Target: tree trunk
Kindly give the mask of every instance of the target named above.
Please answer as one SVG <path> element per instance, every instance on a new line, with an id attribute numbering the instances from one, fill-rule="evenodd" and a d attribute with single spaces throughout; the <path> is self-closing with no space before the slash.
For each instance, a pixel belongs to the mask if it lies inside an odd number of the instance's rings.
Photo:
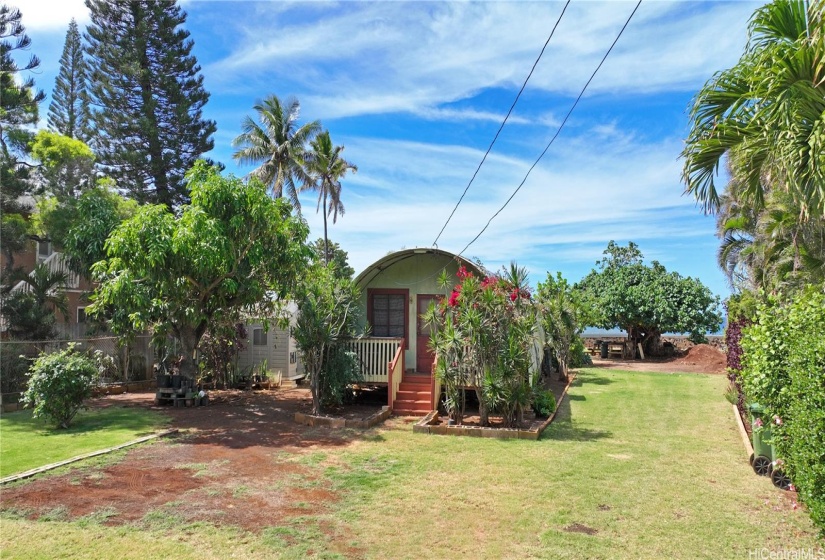
<path id="1" fill-rule="evenodd" d="M 329 261 L 329 255 L 327 223 L 327 193 L 324 189 L 323 196 L 323 209 L 324 237 L 324 262 L 328 267 Z"/>
<path id="2" fill-rule="evenodd" d="M 564 382 L 568 381 L 569 369 L 568 363 L 570 359 L 566 353 L 560 353 L 557 357 L 559 364 L 559 371 L 558 380 Z"/>
<path id="3" fill-rule="evenodd" d="M 477 387 L 475 390 L 476 394 L 479 404 L 479 408 L 480 426 L 489 426 L 489 409 L 483 397 L 482 389 Z"/>
<path id="4" fill-rule="evenodd" d="M 183 354 L 179 370 L 179 374 L 195 380 L 197 370 L 196 365 L 196 352 L 201 338 L 205 330 L 205 326 L 193 327 L 189 325 L 175 329 Z"/>

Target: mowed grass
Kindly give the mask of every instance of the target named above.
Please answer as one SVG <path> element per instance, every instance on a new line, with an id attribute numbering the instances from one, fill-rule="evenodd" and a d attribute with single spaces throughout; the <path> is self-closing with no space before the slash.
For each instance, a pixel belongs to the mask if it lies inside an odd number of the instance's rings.
<path id="1" fill-rule="evenodd" d="M 0 418 L 0 476 L 4 477 L 86 453 L 118 445 L 154 432 L 166 426 L 168 418 L 156 412 L 144 409 L 131 407 L 115 408 L 107 408 L 82 411 L 75 417 L 68 429 L 56 429 L 44 420 L 33 418 L 30 410 L 26 410 L 3 414 Z"/>
<path id="2" fill-rule="evenodd" d="M 365 433 L 348 448 L 317 448 L 281 457 L 299 462 L 313 474 L 306 478 L 284 476 L 272 491 L 309 484 L 335 489 L 340 497 L 321 513 L 311 507 L 301 516 L 302 504 L 292 504 L 295 514 L 277 522 L 262 519 L 259 534 L 176 520 L 173 502 L 136 524 L 110 528 L 84 520 L 31 522 L 5 511 L 0 546 L 4 558 L 227 558 L 456 558 L 747 558 L 751 551 L 819 550 L 824 545 L 803 509 L 793 510 L 789 497 L 750 470 L 731 409 L 723 397 L 725 377 L 594 370 L 581 370 L 557 419 L 539 442 L 418 435 L 400 418 Z"/>

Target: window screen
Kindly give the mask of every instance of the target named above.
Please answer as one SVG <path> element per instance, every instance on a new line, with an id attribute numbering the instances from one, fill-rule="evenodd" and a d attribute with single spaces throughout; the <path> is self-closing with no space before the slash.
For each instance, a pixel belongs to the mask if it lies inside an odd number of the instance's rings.
<path id="1" fill-rule="evenodd" d="M 371 322 L 372 326 L 372 335 L 378 337 L 405 337 L 405 318 L 406 296 L 401 294 L 374 294 L 372 304 L 373 317 Z"/>
<path id="2" fill-rule="evenodd" d="M 264 329 L 260 328 L 254 328 L 253 331 L 253 345 L 258 346 L 267 346 L 267 333 Z"/>

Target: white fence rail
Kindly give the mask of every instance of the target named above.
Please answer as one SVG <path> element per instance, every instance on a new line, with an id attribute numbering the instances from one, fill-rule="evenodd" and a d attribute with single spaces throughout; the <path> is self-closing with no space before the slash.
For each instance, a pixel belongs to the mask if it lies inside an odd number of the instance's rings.
<path id="1" fill-rule="evenodd" d="M 404 340 L 400 338 L 363 338 L 347 341 L 347 348 L 357 354 L 361 362 L 364 381 L 368 383 L 389 383 L 388 366 L 393 360 L 399 347 Z"/>

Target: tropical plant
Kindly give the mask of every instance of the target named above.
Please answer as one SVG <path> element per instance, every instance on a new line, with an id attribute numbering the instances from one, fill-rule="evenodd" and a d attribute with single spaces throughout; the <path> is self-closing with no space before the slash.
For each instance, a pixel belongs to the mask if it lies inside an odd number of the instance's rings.
<path id="1" fill-rule="evenodd" d="M 337 220 L 338 214 L 343 215 L 345 210 L 341 198 L 342 187 L 340 181 L 346 175 L 348 171 L 357 172 L 357 167 L 340 156 L 344 146 L 333 146 L 328 130 L 316 136 L 311 142 L 311 149 L 306 156 L 306 171 L 309 176 L 309 182 L 304 186 L 304 190 L 318 191 L 318 202 L 316 210 L 323 209 L 324 234 L 324 250 L 325 264 L 329 264 L 329 249 L 327 217 L 331 216 L 334 224 Z"/>
<path id="2" fill-rule="evenodd" d="M 21 272 L 12 275 L 12 281 L 23 282 L 23 288 L 13 292 L 2 299 L 1 313 L 8 323 L 8 332 L 11 337 L 16 339 L 44 341 L 54 338 L 57 333 L 55 326 L 55 311 L 59 311 L 65 319 L 68 315 L 68 301 L 64 290 L 68 282 L 68 273 L 48 268 L 45 263 L 38 263 L 29 275 Z"/>
<path id="3" fill-rule="evenodd" d="M 283 102 L 274 93 L 252 108 L 257 112 L 260 125 L 247 115 L 242 122 L 242 133 L 231 143 L 238 149 L 233 155 L 234 159 L 243 165 L 252 165 L 261 164 L 249 174 L 257 178 L 268 187 L 273 197 L 280 198 L 285 194 L 299 213 L 301 209 L 298 194 L 301 185 L 309 184 L 311 181 L 304 167 L 307 145 L 321 130 L 320 121 L 314 121 L 298 126 L 300 104 L 296 98 L 288 98 Z"/>
<path id="4" fill-rule="evenodd" d="M 561 272 L 557 272 L 555 277 L 549 273 L 544 283 L 539 283 L 536 292 L 536 303 L 542 318 L 542 323 L 545 333 L 545 343 L 554 353 L 559 365 L 559 380 L 567 381 L 569 368 L 571 364 L 574 343 L 584 328 L 587 313 L 586 304 L 580 293 L 562 277 Z"/>
<path id="5" fill-rule="evenodd" d="M 460 424 L 463 419 L 465 408 L 464 387 L 474 386 L 479 403 L 479 416 L 482 425 L 489 425 L 489 415 L 493 412 L 500 412 L 507 426 L 516 427 L 522 423 L 524 411 L 530 407 L 540 364 L 540 349 L 534 356 L 532 351 L 537 344 L 536 335 L 537 316 L 528 287 L 526 270 L 511 262 L 510 267 L 501 274 L 478 279 L 462 265 L 456 274 L 459 280 L 448 297 L 443 298 L 438 306 L 432 305 L 423 318 L 433 326 L 430 344 L 437 356 L 435 371 L 439 381 L 444 384 L 447 408 L 451 419 Z M 438 281 L 444 288 L 452 284 L 445 270 Z"/>
<path id="6" fill-rule="evenodd" d="M 34 362 L 29 375 L 28 386 L 22 400 L 27 406 L 33 407 L 33 417 L 47 417 L 59 428 L 68 428 L 72 419 L 84 406 L 84 400 L 90 397 L 98 375 L 98 369 L 93 359 L 80 351 L 72 342 L 67 349 L 52 353 L 42 355 Z"/>
<path id="7" fill-rule="evenodd" d="M 742 183 L 742 201 L 760 210 L 764 206 L 767 193 L 775 188 L 789 193 L 802 218 L 825 215 L 825 135 L 821 132 L 825 126 L 825 31 L 823 27 L 825 0 L 775 0 L 756 10 L 749 24 L 749 37 L 744 53 L 736 65 L 713 76 L 697 94 L 691 113 L 691 127 L 682 156 L 684 160 L 683 177 L 687 192 L 693 195 L 705 211 L 715 212 L 720 207 L 720 196 L 714 180 L 725 154 L 734 156 L 738 164 L 738 175 Z"/>
<path id="8" fill-rule="evenodd" d="M 243 311 L 264 315 L 277 307 L 293 293 L 308 256 L 305 242 L 307 231 L 305 223 L 291 216 L 291 207 L 286 201 L 269 199 L 263 185 L 255 179 L 246 183 L 232 176 L 222 177 L 217 168 L 200 160 L 187 175 L 192 204 L 183 207 L 180 216 L 175 216 L 163 205 L 145 206 L 113 231 L 106 243 L 107 259 L 96 264 L 92 272 L 100 282 L 87 313 L 106 314 L 115 333 L 152 328 L 156 337 L 164 338 L 171 333 L 180 343 L 185 357 L 180 372 L 190 377 L 194 374 L 195 352 L 203 335 L 213 323 Z"/>
<path id="9" fill-rule="evenodd" d="M 323 405 L 340 401 L 347 386 L 358 380 L 357 358 L 347 353 L 343 347 L 344 342 L 356 334 L 359 321 L 359 291 L 351 280 L 338 278 L 329 267 L 316 264 L 305 272 L 298 299 L 298 314 L 293 331 L 293 336 L 301 354 L 301 359 L 309 379 L 312 396 L 312 414 L 321 414 Z"/>

